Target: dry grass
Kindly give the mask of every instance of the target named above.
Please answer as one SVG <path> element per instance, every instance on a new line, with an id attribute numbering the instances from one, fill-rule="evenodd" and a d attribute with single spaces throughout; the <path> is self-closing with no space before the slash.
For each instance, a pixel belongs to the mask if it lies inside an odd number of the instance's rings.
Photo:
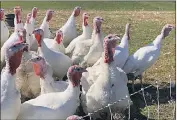
<path id="1" fill-rule="evenodd" d="M 91 11 L 87 11 L 90 15 L 89 22 L 92 27 L 92 19 L 96 16 L 100 16 L 104 18 L 104 22 L 102 26 L 105 35 L 111 33 L 116 33 L 122 36 L 123 36 L 124 32 L 124 27 L 127 22 L 128 22 L 132 23 L 131 30 L 131 36 L 130 45 L 129 49 L 131 54 L 139 48 L 149 43 L 154 40 L 156 36 L 160 33 L 161 29 L 165 24 L 169 23 L 175 25 L 175 12 L 164 12 L 166 11 L 161 12 L 151 11 L 152 12 L 146 11 L 129 12 L 121 11 L 115 11 L 111 12 L 105 11 L 93 11 L 89 10 Z M 158 61 L 149 69 L 146 72 L 145 78 L 157 78 L 154 80 L 158 80 L 162 82 L 167 82 L 168 78 L 169 80 L 169 75 L 171 75 L 172 79 L 175 80 L 175 39 L 174 41 L 175 35 L 175 31 L 172 31 L 172 32 L 169 37 L 164 40 L 162 44 L 161 56 L 160 57 Z M 66 11 L 59 10 L 61 11 L 55 11 L 55 14 L 51 21 L 50 26 L 54 34 L 57 29 L 58 29 L 64 24 L 71 13 L 71 11 Z M 36 25 L 38 28 L 40 25 L 45 15 L 45 11 L 39 11 L 37 18 Z M 79 34 L 81 34 L 81 21 L 82 23 L 81 17 L 78 17 L 76 22 Z M 24 22 L 25 20 L 25 16 L 29 11 L 25 11 L 24 9 L 23 13 L 24 17 Z M 8 13 L 12 13 L 12 11 L 8 11 Z"/>

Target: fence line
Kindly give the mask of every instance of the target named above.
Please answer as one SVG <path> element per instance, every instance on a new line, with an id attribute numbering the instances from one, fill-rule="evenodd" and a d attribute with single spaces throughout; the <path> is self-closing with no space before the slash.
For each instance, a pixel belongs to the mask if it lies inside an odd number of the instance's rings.
<path id="1" fill-rule="evenodd" d="M 159 88 L 157 80 L 156 82 L 157 94 L 157 104 L 158 106 L 157 107 L 158 119 L 159 120 L 159 108 L 160 110 L 159 103 Z"/>
<path id="2" fill-rule="evenodd" d="M 90 119 L 91 120 L 92 117 L 91 116 L 96 113 L 106 108 L 110 108 L 109 109 L 111 116 L 111 120 L 112 120 L 113 116 L 111 108 L 111 106 L 119 102 L 128 98 L 128 96 L 126 96 L 126 97 L 119 100 L 101 108 L 91 113 L 86 114 L 88 115 L 82 116 L 81 115 L 80 120 L 84 118 L 89 117 Z M 147 103 L 144 91 L 145 90 L 153 86 L 154 85 L 149 85 L 149 86 L 142 88 L 139 90 L 129 95 L 130 96 L 137 95 L 135 94 L 142 93 L 143 98 L 145 105 L 145 106 L 147 109 L 147 114 L 148 112 L 147 119 L 148 120 L 150 117 L 150 113 Z M 160 114 L 160 109 L 159 94 L 159 85 L 157 81 L 156 82 L 156 87 L 157 103 L 157 114 L 158 114 L 157 118 L 158 120 L 160 119 L 159 112 Z M 170 100 L 169 102 L 173 104 L 174 103 L 176 102 L 174 100 L 173 102 L 172 95 L 172 82 L 171 77 L 169 74 L 170 80 L 170 87 L 169 85 L 170 89 L 169 87 L 170 91 Z M 130 100 L 128 100 L 128 120 L 130 120 L 130 112 L 131 114 L 130 107 Z M 175 114 L 176 106 L 175 103 L 172 111 L 173 113 L 172 119 L 175 119 Z M 150 99 L 152 98 L 151 93 L 150 95 L 147 91 L 146 95 L 150 97 Z"/>
<path id="3" fill-rule="evenodd" d="M 112 103 L 113 104 L 108 104 L 108 105 L 97 110 L 91 113 L 88 113 L 87 115 L 80 117 L 80 119 L 87 118 L 85 117 L 90 117 L 90 120 L 91 120 L 91 115 L 92 115 L 106 108 L 108 108 L 113 105 L 119 102 L 128 98 L 128 96 L 126 96 L 126 97 L 121 99 L 117 101 Z M 144 88 L 141 88 L 141 89 L 129 95 L 132 96 L 136 94 L 141 93 L 143 91 L 144 94 L 144 90 L 149 88 L 153 86 L 154 85 L 150 85 Z M 129 105 L 128 107 L 131 108 L 129 107 L 130 105 L 130 103 Z M 130 109 L 128 110 L 130 111 Z M 144 96 L 144 98 L 145 98 L 145 97 Z M 112 113 L 111 112 L 111 114 L 112 114 Z"/>
<path id="4" fill-rule="evenodd" d="M 147 106 L 146 97 L 145 99 L 144 89 L 140 88 L 142 89 L 143 98 L 145 103 L 145 106 L 148 110 L 148 116 L 147 120 L 149 119 L 149 108 Z"/>
<path id="5" fill-rule="evenodd" d="M 170 98 L 169 105 L 171 103 L 172 104 L 176 102 L 173 101 L 172 94 L 172 84 L 171 75 L 169 75 L 170 83 L 169 90 L 170 88 L 170 94 L 169 92 L 170 96 Z M 175 117 L 175 115 L 176 105 L 175 103 L 172 111 L 173 114 L 171 115 L 173 115 L 172 118 L 174 120 L 175 120 L 176 115 Z"/>

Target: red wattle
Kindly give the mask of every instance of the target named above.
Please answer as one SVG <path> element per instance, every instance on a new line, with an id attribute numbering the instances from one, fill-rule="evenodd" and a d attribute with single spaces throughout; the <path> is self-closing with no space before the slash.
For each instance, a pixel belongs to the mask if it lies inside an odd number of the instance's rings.
<path id="1" fill-rule="evenodd" d="M 104 62 L 107 63 L 108 63 L 108 59 L 104 59 Z"/>
<path id="2" fill-rule="evenodd" d="M 19 41 L 22 42 L 24 41 L 22 36 L 19 36 Z"/>
<path id="3" fill-rule="evenodd" d="M 87 26 L 88 25 L 87 18 L 84 18 L 84 26 Z"/>
<path id="4" fill-rule="evenodd" d="M 41 75 L 40 74 L 40 66 L 39 65 L 34 63 L 33 66 L 34 71 L 37 76 Z"/>

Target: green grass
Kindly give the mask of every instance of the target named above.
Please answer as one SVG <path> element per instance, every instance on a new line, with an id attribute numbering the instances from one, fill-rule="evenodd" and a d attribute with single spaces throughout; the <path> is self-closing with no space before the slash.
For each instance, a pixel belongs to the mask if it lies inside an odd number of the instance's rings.
<path id="1" fill-rule="evenodd" d="M 104 18 L 104 23 L 103 21 L 102 29 L 105 35 L 111 33 L 115 33 L 123 36 L 126 22 L 130 22 L 132 24 L 130 34 L 131 39 L 129 42 L 129 50 L 131 54 L 141 47 L 146 45 L 153 41 L 160 32 L 163 26 L 168 23 L 175 25 L 175 2 L 2 2 L 1 4 L 2 8 L 4 8 L 6 13 L 13 13 L 13 6 L 20 5 L 23 9 L 23 17 L 25 18 L 27 13 L 31 11 L 32 7 L 35 6 L 39 8 L 39 12 L 37 17 L 37 21 L 36 23 L 37 27 L 40 25 L 45 15 L 45 11 L 50 8 L 55 10 L 55 14 L 50 23 L 50 26 L 54 32 L 62 26 L 70 15 L 72 11 L 75 6 L 82 6 L 82 11 L 86 11 L 90 14 L 89 23 L 91 25 L 92 21 L 95 16 L 100 16 Z M 175 60 L 175 47 L 176 41 L 174 40 L 175 36 L 175 30 L 173 30 L 169 36 L 162 42 L 161 54 L 157 62 L 149 69 L 145 73 L 143 77 L 143 84 L 153 84 L 158 80 L 160 84 L 162 83 L 166 85 L 169 81 L 169 74 L 174 82 L 176 78 L 175 75 L 175 67 L 176 69 Z M 160 119 L 169 119 L 169 113 L 167 113 L 172 111 L 172 106 L 171 105 L 161 103 Z M 157 118 L 157 114 L 154 113 L 156 106 L 152 105 L 148 107 L 151 109 L 151 118 Z M 76 21 L 78 31 L 80 34 L 82 30 L 81 27 L 81 17 L 78 17 Z M 142 113 L 146 115 L 146 108 L 142 108 Z"/>
<path id="2" fill-rule="evenodd" d="M 27 1 L 25 2 L 18 1 L 12 2 L 6 2 L 2 1 L 1 4 L 2 8 L 8 8 L 8 9 L 12 8 L 17 5 L 24 6 L 21 8 L 26 9 L 30 9 L 34 6 L 36 6 L 40 8 L 41 9 L 48 9 L 48 8 L 52 9 L 67 10 L 72 9 L 76 6 L 80 6 L 85 10 L 121 10 L 119 11 L 123 10 L 130 11 L 139 10 L 152 11 L 150 10 L 157 11 L 175 11 L 175 2 L 117 2 L 93 1 L 84 1 L 86 2 L 79 1 L 75 2 L 77 1 L 70 2 L 72 1 L 58 2 L 60 1 L 56 2 L 52 1 L 52 2 L 45 1 L 41 2 L 42 1 L 38 2 Z"/>

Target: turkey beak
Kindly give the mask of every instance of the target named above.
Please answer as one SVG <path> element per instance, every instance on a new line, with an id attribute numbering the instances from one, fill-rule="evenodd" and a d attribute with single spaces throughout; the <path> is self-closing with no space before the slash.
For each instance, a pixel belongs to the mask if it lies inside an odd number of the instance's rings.
<path id="1" fill-rule="evenodd" d="M 115 34 L 115 39 L 116 41 L 121 40 L 119 35 Z"/>
<path id="2" fill-rule="evenodd" d="M 87 20 L 90 16 L 89 14 L 86 14 L 86 15 Z"/>
<path id="3" fill-rule="evenodd" d="M 87 70 L 83 68 L 82 71 L 83 72 L 89 72 Z"/>
<path id="4" fill-rule="evenodd" d="M 34 63 L 35 62 L 35 58 L 32 58 L 28 60 L 27 63 Z"/>
<path id="5" fill-rule="evenodd" d="M 61 33 L 61 41 L 63 41 L 63 33 Z"/>
<path id="6" fill-rule="evenodd" d="M 22 51 L 28 51 L 28 44 L 26 43 L 22 43 L 23 46 Z"/>
<path id="7" fill-rule="evenodd" d="M 103 22 L 105 20 L 102 18 L 100 18 L 101 22 Z"/>
<path id="8" fill-rule="evenodd" d="M 36 31 L 35 30 L 31 33 L 34 34 L 35 34 Z"/>

